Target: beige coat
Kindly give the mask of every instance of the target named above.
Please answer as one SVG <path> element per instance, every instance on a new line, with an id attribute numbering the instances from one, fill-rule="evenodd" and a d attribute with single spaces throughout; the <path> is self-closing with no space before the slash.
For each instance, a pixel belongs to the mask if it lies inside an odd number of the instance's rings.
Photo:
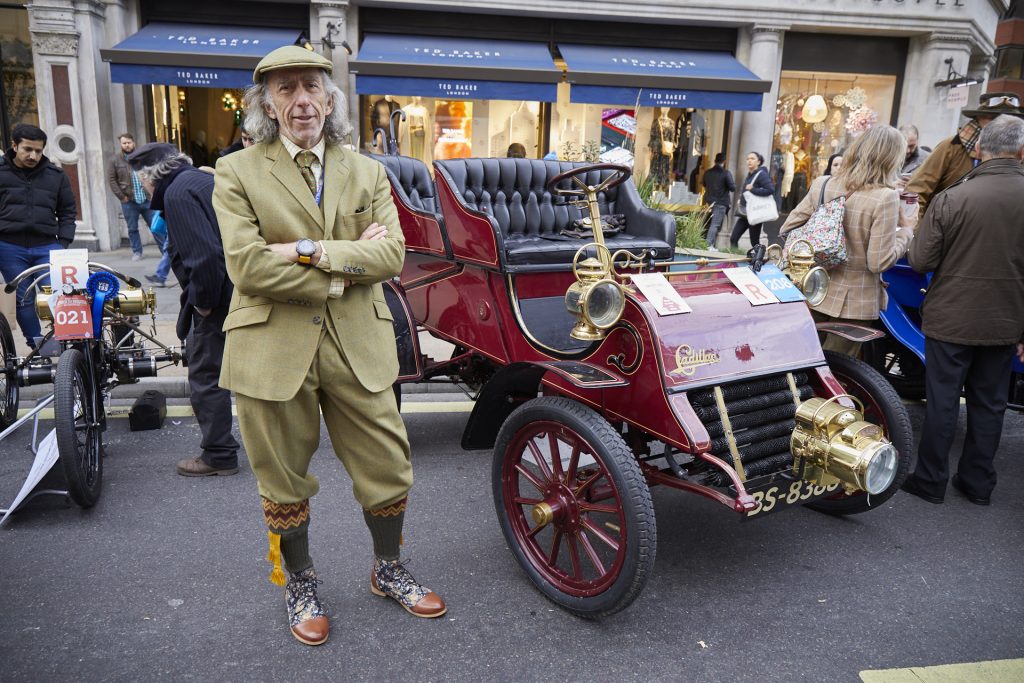
<path id="1" fill-rule="evenodd" d="M 844 217 L 848 256 L 847 262 L 829 271 L 831 281 L 825 300 L 814 310 L 832 317 L 865 320 L 877 319 L 881 308 L 885 307 L 885 296 L 879 274 L 891 267 L 906 252 L 912 236 L 909 230 L 897 228 L 899 201 L 897 192 L 889 188 L 877 188 L 857 191 L 847 199 Z M 817 206 L 825 176 L 815 180 L 803 200 L 789 215 L 780 231 L 782 235 L 806 223 Z M 847 192 L 840 182 L 833 180 L 827 184 L 824 198 L 827 202 Z"/>
<path id="2" fill-rule="evenodd" d="M 242 150 L 218 160 L 213 201 L 222 236 L 228 275 L 236 287 L 224 325 L 226 340 L 220 385 L 241 394 L 262 400 L 281 401 L 294 397 L 310 369 L 328 316 L 337 334 L 341 349 L 360 384 L 368 391 L 379 392 L 390 386 L 397 378 L 398 362 L 391 315 L 384 298 L 381 282 L 399 274 L 404 260 L 404 241 L 386 173 L 382 164 L 338 146 L 328 145 L 325 154 L 323 210 L 316 204 L 296 165 L 278 139 Z M 292 242 L 304 237 L 322 241 L 332 269 L 352 282 L 339 299 L 327 299 L 332 273 L 310 266 L 289 262 L 270 251 L 266 244 Z M 388 226 L 387 239 L 358 241 L 361 233 L 372 221 Z"/>

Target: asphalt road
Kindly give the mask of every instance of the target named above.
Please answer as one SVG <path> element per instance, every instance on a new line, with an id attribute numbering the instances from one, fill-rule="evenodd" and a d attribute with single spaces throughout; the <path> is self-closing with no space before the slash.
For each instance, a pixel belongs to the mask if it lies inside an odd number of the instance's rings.
<path id="1" fill-rule="evenodd" d="M 0 680 L 217 680 L 618 681 L 622 680 L 745 681 L 856 681 L 861 670 L 1024 657 L 1024 497 L 1024 416 L 1009 413 L 998 465 L 1000 480 L 991 508 L 975 507 L 951 491 L 944 506 L 933 506 L 903 493 L 872 513 L 843 519 L 798 509 L 745 524 L 721 505 L 679 492 L 654 490 L 659 545 L 654 574 L 640 598 L 625 612 L 600 622 L 583 621 L 558 609 L 534 590 L 503 543 L 490 494 L 490 453 L 461 451 L 458 444 L 467 413 L 407 414 L 417 477 L 407 517 L 405 550 L 415 575 L 447 599 L 451 611 L 440 620 L 418 620 L 367 590 L 372 547 L 345 475 L 325 445 L 312 465 L 323 486 L 313 505 L 312 552 L 334 622 L 331 640 L 319 649 L 300 645 L 287 630 L 281 589 L 267 582 L 266 542 L 253 474 L 247 469 L 235 476 L 188 480 L 173 473 L 175 460 L 194 454 L 199 432 L 193 419 L 168 421 L 163 431 L 129 433 L 126 420 L 114 420 L 108 433 L 104 492 L 98 507 L 84 512 L 55 498 L 32 504 L 0 532 Z M 5 505 L 17 490 L 31 459 L 18 438 L 0 444 L 0 499 Z M 921 408 L 912 407 L 916 431 L 920 430 Z"/>

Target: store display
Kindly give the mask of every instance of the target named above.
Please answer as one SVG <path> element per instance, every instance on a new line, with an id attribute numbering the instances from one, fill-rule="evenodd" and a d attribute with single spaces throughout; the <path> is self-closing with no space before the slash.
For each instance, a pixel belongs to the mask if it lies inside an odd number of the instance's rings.
<path id="1" fill-rule="evenodd" d="M 405 128 L 407 139 L 407 145 L 403 146 L 404 153 L 424 161 L 428 161 L 426 157 L 426 147 L 425 143 L 428 114 L 426 107 L 422 103 L 422 98 L 414 95 L 411 102 L 402 109 L 406 115 Z"/>

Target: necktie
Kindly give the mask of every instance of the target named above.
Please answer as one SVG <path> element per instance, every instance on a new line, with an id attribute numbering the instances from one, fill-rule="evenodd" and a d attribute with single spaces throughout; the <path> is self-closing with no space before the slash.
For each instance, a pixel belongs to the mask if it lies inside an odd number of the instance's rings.
<path id="1" fill-rule="evenodd" d="M 312 164 L 316 157 L 311 151 L 303 151 L 296 155 L 295 159 L 301 174 L 311 193 L 315 196 L 317 192 L 317 186 L 314 174 L 312 168 Z"/>

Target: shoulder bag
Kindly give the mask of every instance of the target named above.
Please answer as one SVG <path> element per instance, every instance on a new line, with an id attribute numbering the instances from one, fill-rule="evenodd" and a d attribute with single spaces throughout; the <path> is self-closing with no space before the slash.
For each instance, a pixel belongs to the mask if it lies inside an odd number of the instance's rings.
<path id="1" fill-rule="evenodd" d="M 797 240 L 805 240 L 810 244 L 813 251 L 816 264 L 827 269 L 834 268 L 846 262 L 848 257 L 844 225 L 845 203 L 849 195 L 841 195 L 827 202 L 824 201 L 825 189 L 830 179 L 826 179 L 822 185 L 818 205 L 805 224 L 789 232 L 783 251 L 783 261 L 788 262 L 789 250 Z"/>
<path id="2" fill-rule="evenodd" d="M 751 225 L 758 225 L 776 220 L 779 216 L 778 209 L 775 199 L 772 195 L 764 196 L 759 196 L 754 194 L 750 191 L 744 191 L 743 196 L 745 200 L 747 222 Z M 762 167 L 761 171 L 767 172 Z"/>

